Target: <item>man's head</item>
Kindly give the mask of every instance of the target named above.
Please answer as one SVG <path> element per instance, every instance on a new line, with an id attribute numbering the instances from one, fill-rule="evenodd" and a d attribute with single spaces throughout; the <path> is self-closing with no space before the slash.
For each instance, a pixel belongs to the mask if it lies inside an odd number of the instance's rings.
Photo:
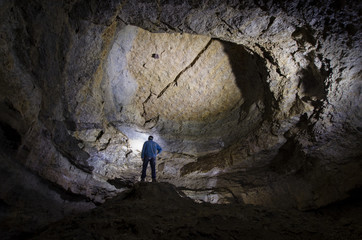
<path id="1" fill-rule="evenodd" d="M 153 136 L 149 136 L 148 139 L 149 140 L 153 140 Z"/>

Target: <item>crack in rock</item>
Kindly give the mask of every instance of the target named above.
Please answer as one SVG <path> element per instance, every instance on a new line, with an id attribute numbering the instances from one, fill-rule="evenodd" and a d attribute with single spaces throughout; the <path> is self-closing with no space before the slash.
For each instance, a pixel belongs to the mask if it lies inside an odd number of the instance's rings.
<path id="1" fill-rule="evenodd" d="M 146 110 L 146 106 L 145 106 L 151 98 L 153 94 L 151 90 L 150 93 L 146 100 L 142 103 L 143 107 L 143 111 L 142 116 L 143 117 L 145 118 L 147 115 Z"/>
<path id="2" fill-rule="evenodd" d="M 143 126 L 146 128 L 151 129 L 155 126 L 156 126 L 159 120 L 160 116 L 158 115 L 159 116 L 150 119 L 146 121 L 145 122 Z"/>
<path id="3" fill-rule="evenodd" d="M 287 77 L 282 73 L 278 64 L 271 54 L 262 46 L 260 44 L 256 43 L 256 45 L 263 53 L 263 57 L 269 61 L 270 63 L 276 67 L 276 72 L 281 76 L 285 78 Z"/>
<path id="4" fill-rule="evenodd" d="M 100 146 L 99 151 L 102 151 L 107 149 L 111 141 L 111 138 L 109 138 L 107 142 L 108 143 L 105 143 L 101 148 Z"/>
<path id="5" fill-rule="evenodd" d="M 159 98 L 166 92 L 169 87 L 173 85 L 173 86 L 177 86 L 177 83 L 179 79 L 182 75 L 185 72 L 189 69 L 192 68 L 201 56 L 208 48 L 211 44 L 213 39 L 210 39 L 203 49 L 201 50 L 191 63 L 187 66 L 181 71 L 179 73 L 172 82 L 167 85 L 158 95 L 157 98 Z"/>

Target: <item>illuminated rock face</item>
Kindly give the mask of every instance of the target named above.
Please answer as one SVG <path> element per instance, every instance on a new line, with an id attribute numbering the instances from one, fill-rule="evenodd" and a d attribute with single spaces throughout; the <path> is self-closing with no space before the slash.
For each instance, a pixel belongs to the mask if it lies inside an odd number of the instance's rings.
<path id="1" fill-rule="evenodd" d="M 322 2 L 313 4 L 275 3 L 256 4 L 252 2 L 242 3 L 201 4 L 178 1 L 157 4 L 149 1 L 128 1 L 122 4 L 115 0 L 94 4 L 87 1 L 57 2 L 8 1 L 1 3 L 1 31 L 0 40 L 2 68 L 0 72 L 0 99 L 2 130 L 14 129 L 22 139 L 15 145 L 13 140 L 2 134 L 3 142 L 14 144 L 15 150 L 7 154 L 41 177 L 65 189 L 99 203 L 123 190 L 108 183 L 110 179 L 121 178 L 126 185 L 139 180 L 141 167 L 140 148 L 149 135 L 154 135 L 156 140 L 164 149 L 158 160 L 158 178 L 184 188 L 186 194 L 196 199 L 214 202 L 238 202 L 281 207 L 315 208 L 345 197 L 347 192 L 361 184 L 361 65 L 361 37 L 357 3 Z"/>
<path id="2" fill-rule="evenodd" d="M 135 36 L 132 43 L 132 48 L 124 55 L 127 65 L 123 66 L 120 60 L 113 61 L 119 56 L 124 44 L 121 39 L 114 44 L 108 59 L 108 69 L 117 69 L 117 71 L 109 71 L 108 77 L 116 105 L 121 109 L 119 117 L 124 123 L 142 128 L 144 132 L 160 135 L 160 139 L 168 152 L 175 152 L 197 156 L 212 152 L 216 152 L 231 145 L 235 140 L 260 124 L 262 117 L 264 101 L 263 90 L 263 83 L 266 79 L 266 69 L 261 58 L 246 51 L 242 46 L 226 42 L 210 39 L 209 37 L 186 34 L 151 33 L 135 27 L 126 27 L 126 32 L 133 32 Z M 249 113 L 249 109 L 251 104 L 259 104 L 259 108 Z M 121 77 L 116 76 L 118 71 L 128 72 Z M 242 121 L 246 116 L 250 117 L 248 121 Z M 157 54 L 159 58 L 152 58 L 153 54 Z M 141 139 L 141 146 L 147 135 Z"/>

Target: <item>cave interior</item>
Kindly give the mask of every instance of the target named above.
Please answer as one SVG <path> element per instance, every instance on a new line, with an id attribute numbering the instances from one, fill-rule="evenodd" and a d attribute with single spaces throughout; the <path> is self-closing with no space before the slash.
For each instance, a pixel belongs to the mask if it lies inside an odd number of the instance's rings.
<path id="1" fill-rule="evenodd" d="M 337 0 L 307 1 L 250 0 L 246 1 L 139 0 L 135 1 L 110 0 L 104 1 L 69 0 L 47 1 L 8 0 L 0 2 L 0 182 L 0 232 L 4 239 L 143 239 L 149 236 L 156 239 L 362 239 L 362 110 L 362 57 L 361 22 L 362 2 Z M 140 182 L 142 165 L 141 152 L 143 144 L 151 134 L 164 151 L 156 157 L 157 183 L 151 183 L 149 168 L 145 184 Z"/>

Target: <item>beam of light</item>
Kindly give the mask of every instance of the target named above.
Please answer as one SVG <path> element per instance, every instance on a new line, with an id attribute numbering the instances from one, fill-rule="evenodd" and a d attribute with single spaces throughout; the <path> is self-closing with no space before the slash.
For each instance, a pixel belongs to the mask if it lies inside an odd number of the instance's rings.
<path id="1" fill-rule="evenodd" d="M 135 127 L 124 126 L 120 126 L 118 129 L 128 137 L 128 142 L 131 149 L 135 152 L 141 152 L 143 147 L 144 142 L 147 141 L 149 136 L 151 135 L 154 137 L 154 141 L 158 143 L 164 150 L 165 148 L 165 143 L 157 133 L 152 132 L 147 132 L 143 130 L 135 128 Z"/>
<path id="2" fill-rule="evenodd" d="M 131 148 L 133 151 L 137 151 L 141 152 L 142 150 L 143 145 L 147 138 L 138 138 L 134 139 L 129 139 L 129 144 Z"/>

